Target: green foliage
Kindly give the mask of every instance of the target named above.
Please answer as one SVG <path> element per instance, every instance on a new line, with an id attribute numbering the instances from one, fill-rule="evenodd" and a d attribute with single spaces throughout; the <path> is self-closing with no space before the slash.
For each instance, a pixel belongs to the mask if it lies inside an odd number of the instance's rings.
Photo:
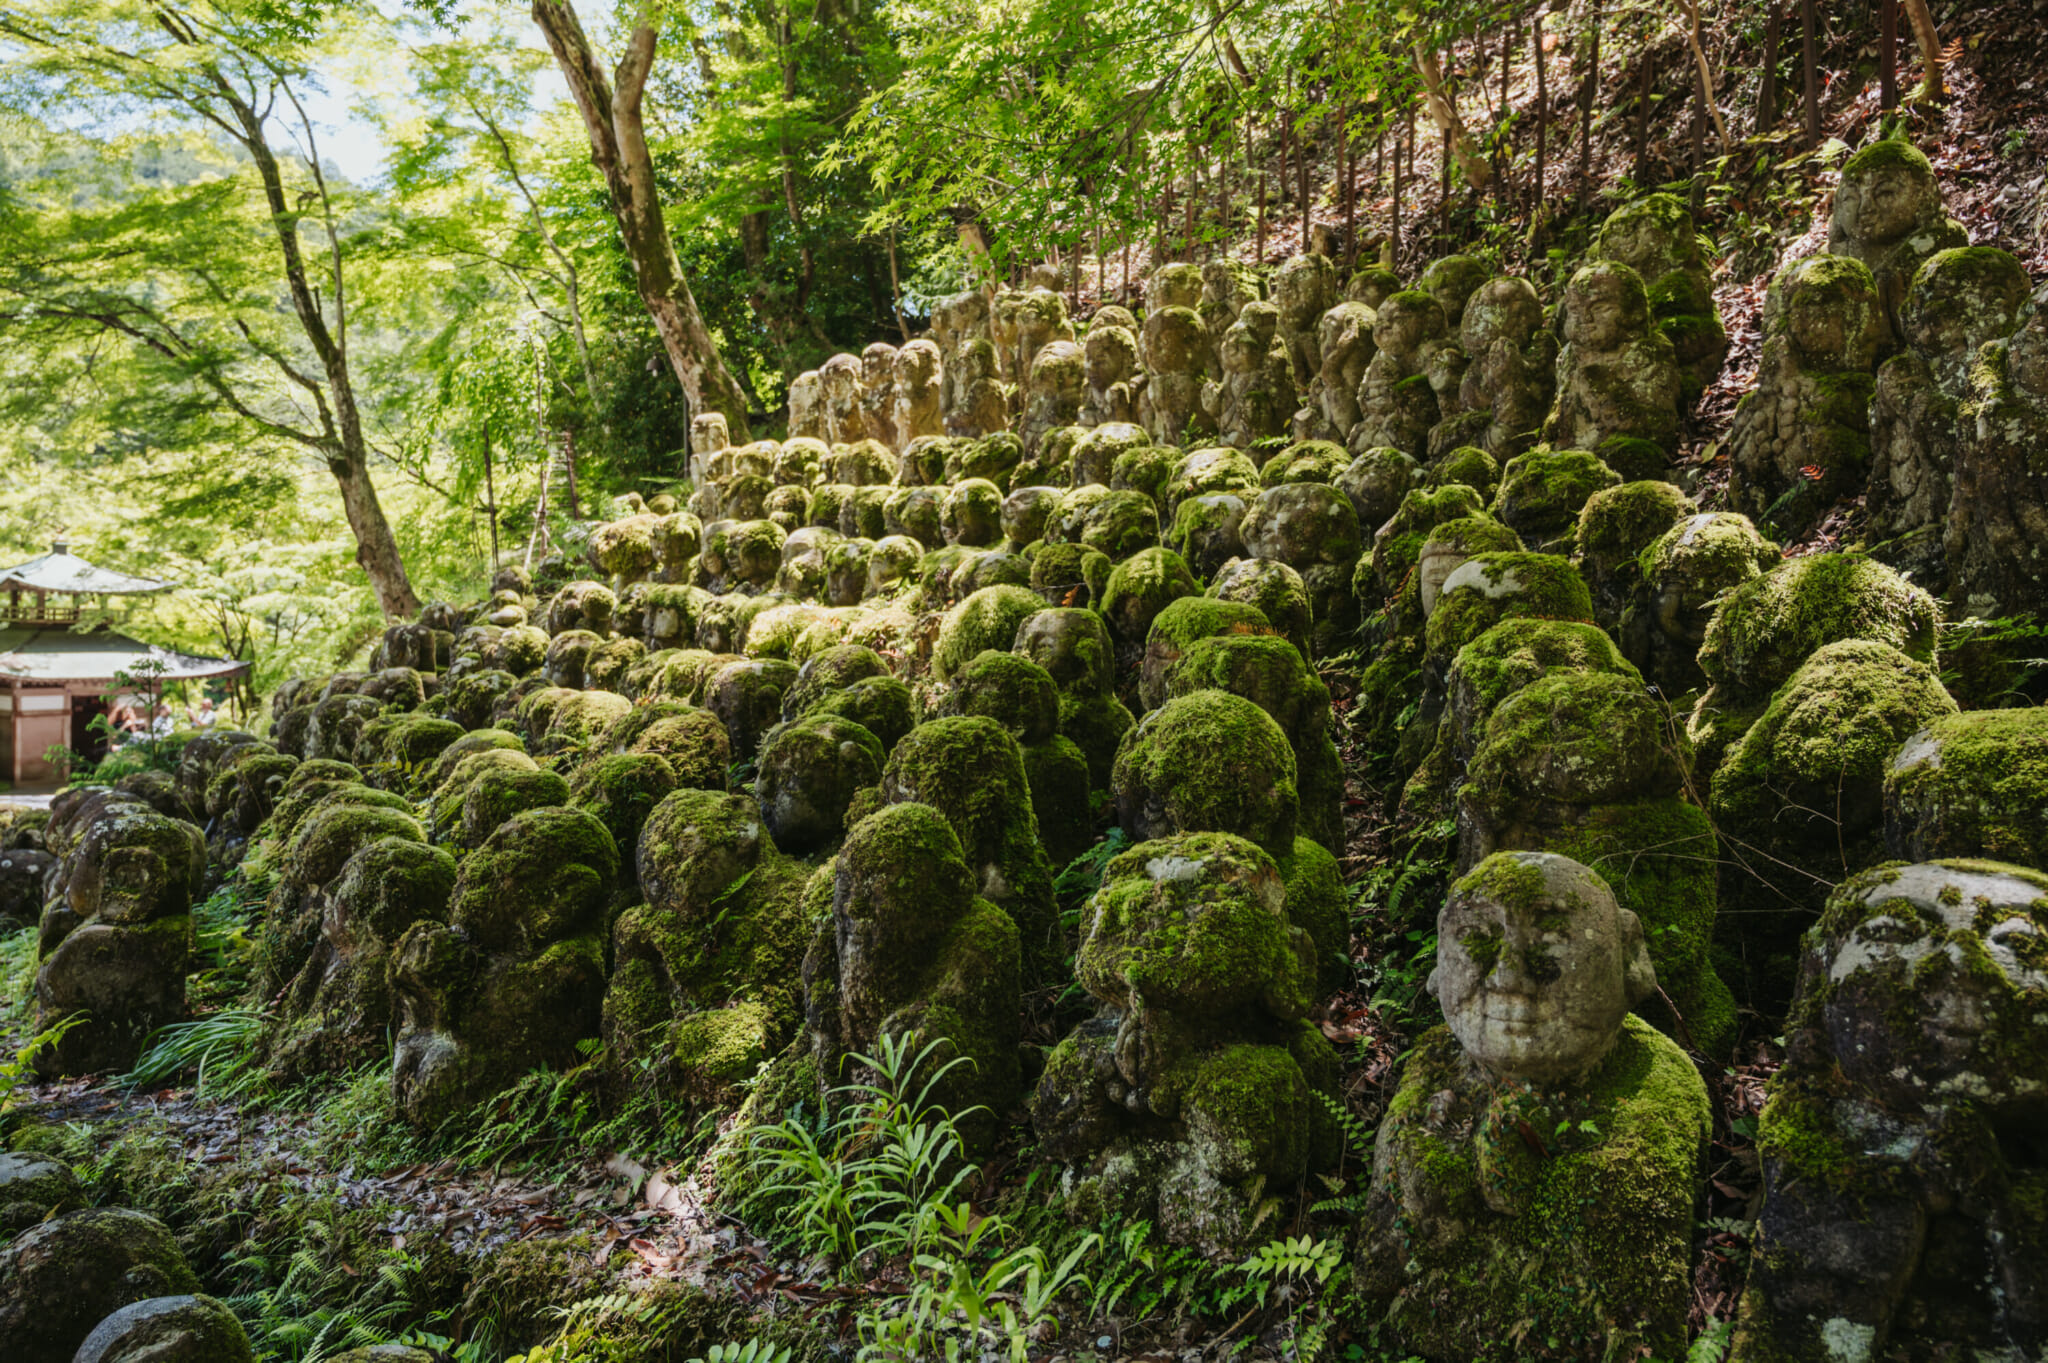
<path id="1" fill-rule="evenodd" d="M 66 1033 L 88 1020 L 83 1013 L 67 1017 L 27 1039 L 5 1059 L 0 1061 L 0 1113 L 4 1113 L 18 1090 L 32 1079 L 34 1062 L 42 1052 L 56 1045 Z M 33 929 L 17 935 L 33 939 Z"/>
<path id="2" fill-rule="evenodd" d="M 270 1014 L 260 1009 L 230 1008 L 183 1022 L 166 1025 L 152 1033 L 134 1067 L 116 1081 L 131 1088 L 155 1087 L 187 1071 L 195 1072 L 195 1092 L 217 1098 L 238 1096 L 259 1090 L 266 1083 L 258 1047 Z"/>

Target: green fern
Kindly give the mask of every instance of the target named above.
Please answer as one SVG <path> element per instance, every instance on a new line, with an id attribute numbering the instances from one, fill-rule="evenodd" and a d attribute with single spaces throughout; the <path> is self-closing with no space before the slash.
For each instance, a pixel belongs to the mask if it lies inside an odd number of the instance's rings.
<path id="1" fill-rule="evenodd" d="M 162 1027 L 152 1034 L 135 1066 L 117 1081 L 133 1089 L 157 1085 L 189 1070 L 196 1072 L 196 1091 L 215 1096 L 234 1096 L 254 1092 L 266 1084 L 258 1044 L 271 1015 L 260 1009 L 226 1009 L 195 1019 Z"/>

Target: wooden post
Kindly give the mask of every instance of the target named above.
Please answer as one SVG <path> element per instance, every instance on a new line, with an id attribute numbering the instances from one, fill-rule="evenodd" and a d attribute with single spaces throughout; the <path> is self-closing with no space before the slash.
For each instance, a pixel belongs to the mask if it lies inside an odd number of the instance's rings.
<path id="1" fill-rule="evenodd" d="M 1821 138 L 1821 116 L 1817 61 L 1817 25 L 1816 0 L 1801 0 L 1802 18 L 1802 55 L 1807 145 L 1811 148 L 1818 148 Z"/>
<path id="2" fill-rule="evenodd" d="M 1579 199 L 1583 203 L 1589 188 L 1592 160 L 1594 102 L 1597 96 L 1600 54 L 1602 8 L 1600 0 L 1594 0 L 1590 15 L 1591 28 L 1586 70 L 1581 89 L 1581 137 L 1579 161 Z"/>
<path id="3" fill-rule="evenodd" d="M 1880 106 L 1882 111 L 1890 111 L 1898 105 L 1897 63 L 1898 0 L 1880 0 L 1879 66 L 1880 76 Z"/>
<path id="4" fill-rule="evenodd" d="M 1546 60 L 1543 45 L 1543 16 L 1540 11 L 1532 16 L 1532 47 L 1535 65 L 1536 87 L 1536 153 L 1532 205 L 1532 215 L 1540 212 L 1543 207 L 1547 174 L 1547 129 L 1549 113 L 1548 109 Z"/>
<path id="5" fill-rule="evenodd" d="M 1781 11 L 1780 0 L 1767 0 L 1764 47 L 1756 131 L 1761 135 L 1776 126 L 1779 115 L 1779 90 L 1778 67 L 1781 43 L 1780 19 Z"/>
<path id="6" fill-rule="evenodd" d="M 1311 247 L 1312 201 L 1310 155 L 1309 143 L 1305 137 L 1297 137 L 1297 164 L 1302 222 L 1300 242 L 1300 252 L 1307 253 Z"/>

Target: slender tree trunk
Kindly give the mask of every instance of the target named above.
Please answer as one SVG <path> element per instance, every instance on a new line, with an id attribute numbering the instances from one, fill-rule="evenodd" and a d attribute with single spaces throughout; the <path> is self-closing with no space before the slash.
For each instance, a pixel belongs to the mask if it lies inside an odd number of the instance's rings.
<path id="1" fill-rule="evenodd" d="M 1920 52 L 1924 69 L 1922 83 L 1914 95 L 1915 101 L 1940 102 L 1945 96 L 1943 55 L 1940 42 L 1927 0 L 1902 0 Z"/>
<path id="2" fill-rule="evenodd" d="M 1699 90 L 1707 111 L 1711 116 L 1723 154 L 1732 154 L 1733 146 L 1715 98 L 1713 77 L 1703 47 L 1700 25 L 1699 0 L 1687 0 L 1688 16 L 1688 42 L 1696 64 Z"/>
<path id="3" fill-rule="evenodd" d="M 644 0 L 626 39 L 625 53 L 610 79 L 600 65 L 569 0 L 532 0 L 531 16 L 546 37 L 586 126 L 593 161 L 607 180 L 617 221 L 639 293 L 694 410 L 722 412 L 736 444 L 750 439 L 746 396 L 725 366 L 704 323 L 669 236 L 656 191 L 653 163 L 645 138 L 643 100 L 658 40 L 655 0 Z"/>
<path id="4" fill-rule="evenodd" d="M 1884 112 L 1895 108 L 1898 102 L 1897 23 L 1898 17 L 1897 0 L 1880 0 L 1879 41 L 1880 107 Z"/>
<path id="5" fill-rule="evenodd" d="M 1800 0 L 1802 13 L 1802 60 L 1807 143 L 1810 148 L 1819 146 L 1821 137 L 1821 115 L 1817 63 L 1817 25 L 1816 0 Z"/>
<path id="6" fill-rule="evenodd" d="M 1436 52 L 1419 44 L 1414 51 L 1415 65 L 1423 83 L 1425 98 L 1431 116 L 1445 136 L 1464 176 L 1475 189 L 1484 189 L 1492 183 L 1491 167 L 1472 139 L 1458 111 L 1454 92 L 1447 87 Z"/>
<path id="7" fill-rule="evenodd" d="M 1543 14 L 1539 11 L 1532 18 L 1532 51 L 1535 68 L 1536 86 L 1535 168 L 1531 218 L 1539 227 L 1546 192 L 1547 164 L 1547 139 L 1549 115 L 1547 92 L 1547 63 L 1543 40 Z"/>
<path id="8" fill-rule="evenodd" d="M 1306 253 L 1311 249 L 1312 207 L 1311 174 L 1311 145 L 1308 139 L 1297 126 L 1297 165 L 1301 219 L 1300 251 Z"/>
<path id="9" fill-rule="evenodd" d="M 1646 46 L 1643 50 L 1639 79 L 1637 112 L 1634 145 L 1634 178 L 1641 184 L 1648 176 L 1648 135 L 1653 100 L 1655 61 L 1653 52 Z"/>
<path id="10" fill-rule="evenodd" d="M 1578 175 L 1580 182 L 1578 194 L 1582 204 L 1588 191 L 1592 168 L 1594 104 L 1598 93 L 1602 8 L 1599 0 L 1595 0 L 1590 13 L 1590 31 L 1587 64 L 1581 91 L 1581 136 Z"/>
<path id="11" fill-rule="evenodd" d="M 1780 15 L 1782 10 L 1780 0 L 1767 0 L 1763 61 L 1761 77 L 1756 131 L 1760 134 L 1767 132 L 1775 126 L 1778 120 L 1779 88 L 1778 69 L 1781 41 Z"/>

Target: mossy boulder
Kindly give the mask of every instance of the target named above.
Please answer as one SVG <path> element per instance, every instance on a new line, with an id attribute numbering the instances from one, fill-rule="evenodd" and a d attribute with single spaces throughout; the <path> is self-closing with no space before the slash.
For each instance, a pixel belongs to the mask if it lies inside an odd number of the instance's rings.
<path id="1" fill-rule="evenodd" d="M 1126 734 L 1118 752 L 1110 786 L 1125 833 L 1138 842 L 1182 832 L 1230 832 L 1282 856 L 1292 848 L 1299 812 L 1295 758 L 1286 736 L 1272 718 L 1253 702 L 1224 691 L 1202 690 L 1166 702 Z"/>
<path id="2" fill-rule="evenodd" d="M 1248 511 L 1239 529 L 1248 551 L 1256 557 L 1279 561 L 1300 570 L 1319 564 L 1352 564 L 1363 546 L 1358 515 L 1349 496 L 1334 486 L 1317 483 L 1295 483 L 1266 488 Z"/>
<path id="3" fill-rule="evenodd" d="M 1582 511 L 1594 494 L 1619 486 L 1621 477 L 1588 451 L 1539 449 L 1511 458 L 1503 469 L 1501 481 L 1491 509 L 1494 517 L 1514 530 L 1529 547 L 1544 553 L 1568 547 Z"/>
<path id="4" fill-rule="evenodd" d="M 1163 538 L 1163 546 L 1182 557 L 1199 576 L 1212 576 L 1229 560 L 1246 554 L 1240 528 L 1249 505 L 1244 497 L 1230 493 L 1211 493 L 1182 498 Z"/>
<path id="5" fill-rule="evenodd" d="M 1041 743 L 1057 734 L 1059 691 L 1050 672 L 1021 654 L 991 650 L 983 652 L 954 675 L 952 686 L 940 703 L 944 715 L 985 717 L 997 721 L 1023 745 Z"/>
<path id="6" fill-rule="evenodd" d="M 0 1249 L 0 1338 L 8 1341 L 10 1358 L 26 1363 L 69 1363 L 100 1321 L 134 1302 L 198 1291 L 199 1284 L 169 1229 L 156 1218 L 128 1209 L 99 1208 L 73 1212 L 34 1226 Z"/>
<path id="7" fill-rule="evenodd" d="M 1184 561 L 1168 549 L 1152 548 L 1137 552 L 1115 567 L 1103 589 L 1101 614 L 1118 646 L 1135 648 L 1143 642 L 1155 618 L 1175 600 L 1197 594 L 1200 589 Z"/>
<path id="8" fill-rule="evenodd" d="M 784 660 L 762 659 L 727 664 L 711 675 L 705 689 L 704 706 L 725 725 L 734 761 L 752 760 L 767 732 L 780 720 L 783 697 L 798 678 L 800 669 Z"/>
<path id="9" fill-rule="evenodd" d="M 1330 481 L 1351 500 L 1361 530 L 1370 532 L 1385 524 L 1396 512 L 1409 491 L 1424 484 L 1426 476 L 1421 464 L 1402 451 L 1388 446 L 1364 450 Z"/>
<path id="10" fill-rule="evenodd" d="M 987 649 L 1008 649 L 1022 623 L 1045 607 L 1044 599 L 1034 591 L 1023 587 L 1007 585 L 986 588 L 972 594 L 946 612 L 932 653 L 933 674 L 943 681 Z"/>

